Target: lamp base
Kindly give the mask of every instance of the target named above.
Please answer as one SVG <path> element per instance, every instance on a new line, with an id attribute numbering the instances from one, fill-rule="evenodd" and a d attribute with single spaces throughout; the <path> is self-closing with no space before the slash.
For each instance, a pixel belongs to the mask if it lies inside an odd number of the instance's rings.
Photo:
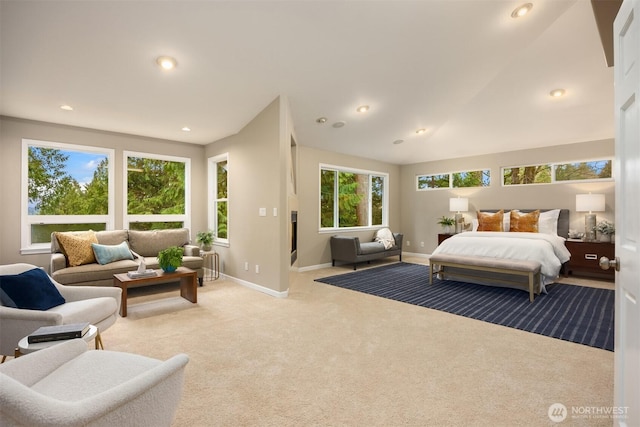
<path id="1" fill-rule="evenodd" d="M 455 219 L 455 234 L 461 233 L 463 229 L 464 223 L 464 218 L 462 214 L 463 213 L 456 213 L 454 217 Z"/>
<path id="2" fill-rule="evenodd" d="M 585 228 L 584 241 L 594 241 L 596 236 L 596 230 L 595 232 L 596 222 L 596 214 L 590 213 L 585 215 Z"/>

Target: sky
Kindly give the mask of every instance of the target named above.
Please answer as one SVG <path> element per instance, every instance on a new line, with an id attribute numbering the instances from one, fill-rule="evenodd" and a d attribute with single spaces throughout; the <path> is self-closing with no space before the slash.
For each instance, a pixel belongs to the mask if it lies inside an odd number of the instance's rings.
<path id="1" fill-rule="evenodd" d="M 106 158 L 106 155 L 98 153 L 92 153 L 62 150 L 65 155 L 69 156 L 64 170 L 81 185 L 88 183 L 92 180 L 94 172 L 102 159 Z"/>

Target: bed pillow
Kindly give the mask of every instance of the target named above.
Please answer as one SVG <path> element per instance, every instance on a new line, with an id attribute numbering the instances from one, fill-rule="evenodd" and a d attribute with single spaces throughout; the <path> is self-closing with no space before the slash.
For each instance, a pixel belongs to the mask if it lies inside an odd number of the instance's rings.
<path id="1" fill-rule="evenodd" d="M 133 256 L 126 241 L 125 241 L 117 245 L 103 245 L 95 243 L 92 243 L 92 248 L 94 252 L 97 262 L 102 265 L 108 264 L 120 260 L 133 260 Z"/>
<path id="2" fill-rule="evenodd" d="M 477 212 L 478 226 L 477 231 L 503 231 L 503 220 L 504 212 L 505 211 L 501 210 L 495 213 L 488 213 L 479 211 Z"/>
<path id="3" fill-rule="evenodd" d="M 559 214 L 561 209 L 555 209 L 547 211 L 543 212 L 540 212 L 538 223 L 538 232 L 548 234 L 557 235 Z"/>
<path id="4" fill-rule="evenodd" d="M 96 261 L 92 247 L 92 243 L 99 243 L 93 230 L 82 232 L 55 232 L 54 234 L 59 244 L 62 251 L 67 258 L 69 266 L 77 266 L 85 264 L 95 263 Z"/>
<path id="5" fill-rule="evenodd" d="M 540 211 L 536 210 L 528 213 L 523 213 L 518 211 L 512 210 L 510 213 L 510 232 L 531 232 L 538 233 L 538 222 Z"/>
<path id="6" fill-rule="evenodd" d="M 2 305 L 14 308 L 44 311 L 62 304 L 66 302 L 45 271 L 40 268 L 36 268 L 14 275 L 6 275 L 0 276 L 0 293 Z"/>

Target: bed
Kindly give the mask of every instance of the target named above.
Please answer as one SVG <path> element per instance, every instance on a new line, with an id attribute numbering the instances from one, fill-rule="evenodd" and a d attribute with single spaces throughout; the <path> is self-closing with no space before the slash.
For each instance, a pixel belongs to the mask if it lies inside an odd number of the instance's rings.
<path id="1" fill-rule="evenodd" d="M 545 286 L 555 281 L 559 275 L 563 265 L 569 260 L 570 254 L 564 243 L 569 231 L 569 209 L 555 209 L 523 210 L 509 210 L 482 210 L 478 218 L 491 217 L 490 231 L 482 224 L 477 225 L 480 231 L 470 231 L 457 234 L 443 241 L 432 253 L 434 261 L 430 261 L 431 272 L 437 272 L 441 278 L 497 286 L 505 286 L 526 289 L 532 294 L 546 293 Z M 455 262 L 437 262 L 438 258 L 450 260 Z M 531 278 L 535 276 L 535 283 L 531 284 Z M 477 226 L 474 220 L 474 230 Z M 499 217 L 501 211 L 503 216 Z"/>

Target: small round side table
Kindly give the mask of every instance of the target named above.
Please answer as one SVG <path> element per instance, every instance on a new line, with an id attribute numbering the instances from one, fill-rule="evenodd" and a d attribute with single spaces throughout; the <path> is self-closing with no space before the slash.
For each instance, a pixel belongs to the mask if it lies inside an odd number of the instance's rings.
<path id="1" fill-rule="evenodd" d="M 15 357 L 16 357 L 37 351 L 52 346 L 63 341 L 60 340 L 35 343 L 28 343 L 28 336 L 25 336 L 19 341 L 18 346 L 15 350 Z M 80 338 L 88 343 L 94 340 L 95 342 L 95 349 L 104 349 L 100 334 L 98 328 L 91 324 L 88 331 Z"/>
<path id="2" fill-rule="evenodd" d="M 204 274 L 203 281 L 211 280 L 217 280 L 219 277 L 219 254 L 214 251 L 202 251 L 201 254 L 204 260 L 203 264 Z"/>

